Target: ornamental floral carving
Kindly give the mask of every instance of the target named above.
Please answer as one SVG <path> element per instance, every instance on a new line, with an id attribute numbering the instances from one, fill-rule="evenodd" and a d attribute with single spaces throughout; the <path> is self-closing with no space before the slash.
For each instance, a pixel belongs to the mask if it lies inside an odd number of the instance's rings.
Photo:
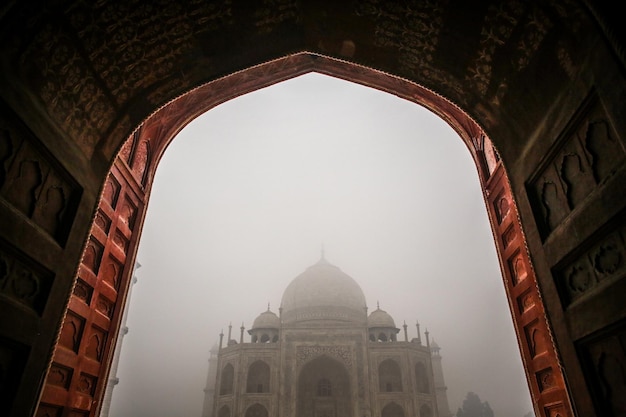
<path id="1" fill-rule="evenodd" d="M 345 365 L 350 370 L 352 366 L 352 356 L 350 347 L 346 346 L 314 346 L 297 346 L 296 359 L 297 367 L 299 368 L 311 359 L 324 355 L 332 357 Z"/>

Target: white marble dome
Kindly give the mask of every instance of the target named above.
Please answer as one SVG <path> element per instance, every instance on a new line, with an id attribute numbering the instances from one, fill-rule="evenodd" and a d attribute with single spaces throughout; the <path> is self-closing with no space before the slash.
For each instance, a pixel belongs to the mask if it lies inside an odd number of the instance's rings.
<path id="1" fill-rule="evenodd" d="M 283 295 L 281 305 L 281 319 L 284 324 L 315 321 L 332 321 L 356 323 L 365 323 L 367 319 L 365 297 L 362 290 L 356 281 L 337 267 L 331 264 L 323 256 L 317 263 L 311 266 L 295 278 L 287 287 Z"/>
<path id="2" fill-rule="evenodd" d="M 370 314 L 368 318 L 368 328 L 396 328 L 394 319 L 385 311 L 378 308 Z"/>
<path id="3" fill-rule="evenodd" d="M 274 313 L 268 309 L 268 310 L 262 313 L 254 320 L 253 324 L 252 329 L 280 329 L 280 320 L 278 316 Z"/>

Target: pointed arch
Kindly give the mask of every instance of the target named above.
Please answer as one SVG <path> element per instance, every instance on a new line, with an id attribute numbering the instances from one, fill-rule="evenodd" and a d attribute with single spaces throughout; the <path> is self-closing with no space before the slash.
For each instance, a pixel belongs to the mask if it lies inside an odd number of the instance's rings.
<path id="1" fill-rule="evenodd" d="M 231 413 L 230 408 L 228 405 L 223 405 L 219 410 L 218 412 L 218 416 L 216 417 L 231 417 Z"/>
<path id="2" fill-rule="evenodd" d="M 379 392 L 399 392 L 403 391 L 402 374 L 399 364 L 394 359 L 387 359 L 380 363 L 378 368 L 379 388 Z"/>
<path id="3" fill-rule="evenodd" d="M 405 417 L 405 415 L 403 407 L 398 404 L 394 402 L 391 402 L 384 407 L 381 412 L 381 417 Z"/>
<path id="4" fill-rule="evenodd" d="M 268 72 L 266 67 L 263 76 L 251 77 L 248 69 L 262 67 L 259 63 L 283 54 L 292 56 L 292 50 L 312 51 L 341 57 L 345 61 L 370 62 L 372 66 L 437 89 L 427 102 L 429 106 L 438 107 L 445 95 L 480 119 L 480 123 L 493 132 L 500 133 L 503 160 L 528 170 L 518 170 L 512 179 L 516 199 L 525 205 L 521 218 L 528 224 L 529 246 L 519 237 L 514 243 L 517 248 L 530 248 L 534 259 L 539 259 L 536 270 L 542 282 L 538 285 L 534 275 L 524 288 L 517 286 L 515 295 L 507 291 L 529 377 L 546 365 L 531 364 L 528 343 L 524 338 L 526 325 L 531 319 L 554 323 L 554 335 L 544 329 L 562 349 L 563 366 L 556 354 L 554 346 L 549 346 L 549 367 L 556 374 L 560 408 L 569 413 L 571 409 L 561 370 L 564 367 L 569 370 L 570 386 L 579 408 L 583 407 L 584 414 L 592 415 L 592 392 L 588 390 L 597 376 L 594 368 L 581 363 L 577 349 L 594 350 L 595 346 L 588 346 L 582 337 L 609 329 L 620 316 L 614 314 L 590 314 L 594 312 L 579 309 L 582 313 L 564 311 L 559 299 L 558 288 L 554 288 L 554 281 L 565 272 L 558 270 L 565 260 L 575 256 L 583 258 L 587 254 L 571 253 L 554 253 L 542 247 L 544 237 L 539 238 L 523 187 L 535 185 L 527 181 L 534 167 L 550 165 L 543 153 L 560 135 L 556 123 L 553 130 L 543 130 L 543 116 L 568 123 L 568 114 L 554 114 L 553 109 L 559 108 L 572 112 L 579 104 L 578 97 L 591 87 L 599 87 L 600 90 L 614 90 L 616 93 L 602 98 L 607 100 L 607 107 L 618 107 L 619 92 L 623 91 L 624 82 L 621 76 L 623 67 L 623 47 L 612 33 L 611 9 L 601 5 L 600 2 L 557 2 L 537 7 L 543 16 L 547 16 L 548 42 L 541 42 L 541 36 L 536 44 L 540 49 L 529 47 L 520 58 L 519 46 L 512 42 L 497 48 L 499 67 L 488 54 L 463 66 L 452 53 L 446 52 L 448 43 L 439 43 L 440 49 L 430 50 L 440 40 L 466 39 L 470 43 L 501 42 L 490 36 L 497 31 L 486 22 L 499 22 L 498 19 L 479 19 L 485 26 L 469 24 L 459 15 L 454 28 L 445 26 L 433 28 L 423 39 L 426 42 L 425 55 L 406 50 L 407 42 L 421 34 L 415 30 L 386 33 L 383 30 L 390 16 L 382 3 L 366 12 L 362 7 L 358 17 L 347 16 L 345 20 L 350 31 L 334 27 L 332 20 L 317 22 L 318 17 L 308 15 L 306 11 L 296 9 L 292 16 L 304 16 L 299 22 L 288 17 L 286 24 L 299 28 L 290 32 L 303 34 L 302 39 L 286 38 L 285 42 L 253 50 L 258 45 L 253 42 L 235 44 L 238 32 L 229 32 L 225 39 L 232 39 L 233 45 L 225 40 L 217 55 L 202 55 L 202 49 L 192 42 L 176 49 L 177 52 L 170 61 L 173 69 L 156 65 L 152 71 L 128 71 L 103 91 L 104 84 L 86 82 L 94 78 L 75 77 L 80 80 L 74 83 L 59 80 L 59 71 L 50 69 L 46 62 L 60 48 L 57 46 L 68 39 L 68 36 L 48 37 L 46 31 L 50 26 L 45 14 L 32 11 L 29 3 L 24 6 L 14 1 L 11 13 L 4 13 L 2 22 L 16 30 L 16 39 L 29 39 L 20 48 L 8 47 L 3 51 L 8 72 L 3 82 L 11 103 L 22 103 L 22 107 L 36 100 L 37 106 L 31 106 L 33 114 L 24 120 L 34 124 L 40 115 L 64 133 L 45 138 L 44 145 L 70 144 L 62 163 L 76 172 L 74 161 L 83 161 L 79 177 L 94 178 L 94 181 L 82 179 L 86 196 L 96 195 L 101 167 L 112 160 L 124 137 L 135 128 L 134 122 L 142 120 L 162 103 L 172 100 L 172 105 L 185 113 L 173 122 L 175 126 L 161 125 L 166 135 L 178 130 L 184 122 L 194 117 L 188 102 L 203 102 L 186 96 L 176 103 L 173 99 L 183 92 L 195 88 L 200 81 L 212 80 L 228 72 L 246 76 L 238 80 L 224 77 L 211 87 L 215 101 L 223 102 L 234 94 L 241 94 L 258 87 L 254 82 L 270 84 L 294 75 L 319 68 L 315 66 L 320 64 L 301 62 L 298 64 L 277 66 Z M 588 248 L 596 244 L 600 231 L 608 228 L 609 217 L 624 209 L 624 198 L 608 193 L 599 199 L 600 191 L 594 197 L 599 206 L 601 201 L 612 201 L 611 210 L 577 211 L 584 218 L 572 216 L 571 228 L 564 227 L 553 247 Z M 85 71 L 98 80 L 113 80 L 103 75 L 124 62 L 114 54 L 110 58 L 111 63 L 100 70 L 88 60 L 98 55 L 98 50 L 90 50 L 88 45 L 81 43 L 76 31 L 69 34 L 68 45 L 82 52 L 71 55 L 82 59 L 60 60 L 69 71 Z M 401 80 L 389 79 L 378 70 L 375 78 L 387 79 L 370 83 L 418 102 L 411 93 L 401 85 Z M 310 22 L 309 29 L 329 25 L 328 33 L 350 33 L 353 36 L 344 42 L 336 42 L 330 38 L 320 39 L 318 34 L 299 30 L 302 21 Z M 71 235 L 86 236 L 90 228 L 86 221 L 95 204 L 92 199 L 85 202 Z M 23 384 L 39 387 L 48 365 L 45 359 L 28 360 L 34 363 L 25 375 L 35 375 Z M 526 87 L 539 70 L 545 70 L 546 77 L 539 77 L 549 89 L 533 98 L 522 97 Z M 61 326 L 51 326 L 31 352 L 49 351 L 56 347 L 56 336 Z M 54 293 L 65 293 L 69 299 L 73 273 L 58 269 Z M 67 298 L 55 299 L 51 317 L 45 317 L 45 323 L 59 323 L 65 318 Z M 517 313 L 517 294 L 528 289 L 538 301 L 534 308 Z M 593 66 L 576 65 L 576 56 L 584 56 L 590 46 L 597 51 L 600 60 Z M 542 391 L 534 377 L 528 379 L 538 404 L 555 397 L 553 388 L 547 395 Z M 585 333 L 570 333 L 567 324 L 576 320 L 590 318 Z M 74 240 L 61 255 L 78 266 L 77 244 Z M 24 389 L 27 392 L 20 402 L 34 408 L 30 402 L 40 397 L 40 388 Z M 369 70 L 357 67 L 339 71 L 346 78 L 359 78 Z M 286 27 L 270 19 L 259 27 L 271 35 L 276 35 L 275 29 Z M 22 19 L 12 19 L 13 16 L 36 14 L 31 19 L 42 24 L 18 26 Z M 117 36 L 119 33 L 102 34 L 93 45 L 112 45 L 108 36 Z M 598 175 L 612 172 L 612 161 L 598 168 Z M 45 243 L 36 243 L 37 251 L 25 251 L 29 253 L 47 253 Z M 557 57 L 563 65 L 545 66 L 545 60 Z M 502 62 L 517 62 L 517 67 L 503 72 Z M 502 224 L 502 230 L 493 230 L 497 241 L 510 223 Z M 401 25 L 407 23 L 402 13 L 393 16 Z M 555 320 L 546 320 L 544 305 L 548 307 Z M 8 235 L 12 244 L 19 248 L 22 242 Z M 448 120 L 455 119 L 442 109 L 439 113 Z M 110 329 L 104 329 L 114 335 L 118 325 L 114 322 Z M 346 19 L 367 19 L 366 25 Z M 507 176 L 492 182 L 508 184 Z M 81 87 L 81 82 L 95 90 L 95 94 L 85 94 L 93 90 Z M 10 85 L 12 79 L 24 80 L 17 86 Z M 515 127 L 514 137 L 510 138 L 505 133 Z M 473 34 L 487 35 L 490 38 L 471 38 Z M 483 10 L 492 10 L 489 3 L 481 4 Z M 608 308 L 619 309 L 616 303 L 606 303 Z M 509 272 L 505 272 L 505 286 L 510 282 Z M 510 29 L 523 31 L 524 28 L 513 24 Z M 587 214 L 599 214 L 594 223 Z M 237 18 L 229 27 L 239 29 Z M 607 77 L 596 76 L 596 70 L 608 74 Z M 69 5 L 58 13 L 75 10 Z M 600 297 L 590 305 L 602 305 Z M 98 378 L 104 381 L 107 367 Z M 64 404 L 54 402 L 55 407 L 70 407 Z M 24 51 L 18 60 L 15 50 Z M 154 18 L 165 20 L 157 11 Z M 202 60 L 189 51 L 198 51 Z M 116 316 L 122 307 L 115 305 Z M 602 321 L 595 316 L 611 317 Z M 102 20 L 93 20 L 96 28 Z M 376 35 L 373 39 L 370 32 L 373 27 Z M 92 154 L 93 166 L 87 166 Z M 111 362 L 106 353 L 103 362 Z M 588 79 L 600 85 L 589 85 Z M 565 98 L 568 89 L 574 93 Z M 488 197 L 494 189 L 485 190 Z M 586 233 L 579 233 L 584 224 Z M 118 299 L 125 300 L 123 291 Z M 170 42 L 164 42 L 165 52 Z M 344 23 L 342 18 L 335 19 L 338 22 Z M 72 272 L 79 268 L 66 268 Z M 543 101 L 534 98 L 542 95 Z M 86 16 L 92 11 L 88 6 Z M 623 153 L 615 153 L 620 158 Z"/>
<path id="5" fill-rule="evenodd" d="M 427 404 L 425 404 L 421 406 L 419 412 L 419 417 L 433 417 L 433 415 L 432 408 Z"/>
<path id="6" fill-rule="evenodd" d="M 344 364 L 326 355 L 322 355 L 305 364 L 299 372 L 296 394 L 296 415 L 304 417 L 320 415 L 349 416 L 353 414 L 353 404 L 352 391 L 348 371 Z"/>
<path id="7" fill-rule="evenodd" d="M 220 395 L 229 395 L 233 393 L 234 379 L 234 368 L 232 364 L 228 363 L 222 370 L 220 377 Z"/>
<path id="8" fill-rule="evenodd" d="M 268 364 L 261 360 L 257 360 L 250 365 L 248 369 L 246 388 L 246 392 L 251 393 L 266 393 L 270 391 L 270 368 Z"/>
<path id="9" fill-rule="evenodd" d="M 415 368 L 416 385 L 418 392 L 423 393 L 430 393 L 430 385 L 427 372 L 424 363 L 420 361 L 416 363 Z"/>
<path id="10" fill-rule="evenodd" d="M 268 412 L 266 408 L 262 405 L 258 403 L 256 403 L 251 406 L 247 408 L 245 413 L 245 417 L 268 417 Z"/>

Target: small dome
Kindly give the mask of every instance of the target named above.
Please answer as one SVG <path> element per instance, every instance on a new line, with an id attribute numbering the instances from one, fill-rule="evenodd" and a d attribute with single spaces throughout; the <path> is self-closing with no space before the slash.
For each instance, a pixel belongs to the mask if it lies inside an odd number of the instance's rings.
<path id="1" fill-rule="evenodd" d="M 368 318 L 368 328 L 396 328 L 395 323 L 392 317 L 385 311 L 378 308 L 370 314 Z"/>
<path id="2" fill-rule="evenodd" d="M 268 309 L 268 310 L 262 313 L 254 320 L 253 324 L 252 329 L 276 329 L 280 328 L 280 320 L 278 316 L 274 313 Z"/>

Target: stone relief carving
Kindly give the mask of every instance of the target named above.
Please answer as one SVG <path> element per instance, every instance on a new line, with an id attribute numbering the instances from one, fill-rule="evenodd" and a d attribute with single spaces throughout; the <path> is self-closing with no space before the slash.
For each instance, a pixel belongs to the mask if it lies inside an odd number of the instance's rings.
<path id="1" fill-rule="evenodd" d="M 104 187 L 103 193 L 103 197 L 104 201 L 108 202 L 111 207 L 115 209 L 119 193 L 121 187 L 118 181 L 111 175 L 109 175 Z"/>
<path id="2" fill-rule="evenodd" d="M 443 14 L 445 10 L 441 2 L 419 2 L 411 4 L 403 4 L 378 0 L 360 1 L 356 11 L 357 15 L 370 18 L 375 20 L 374 41 L 376 46 L 396 49 L 400 54 L 399 59 L 402 71 L 415 74 L 422 74 L 430 78 L 436 71 L 429 71 L 437 45 L 439 34 L 443 26 Z"/>
<path id="3" fill-rule="evenodd" d="M 143 185 L 144 175 L 147 168 L 147 164 L 150 159 L 150 147 L 149 140 L 143 140 L 137 145 L 133 159 L 132 170 L 139 183 Z"/>
<path id="4" fill-rule="evenodd" d="M 110 225 L 111 225 L 111 221 L 102 211 L 102 209 L 99 209 L 94 220 L 94 224 L 99 228 L 106 234 L 108 234 Z"/>
<path id="5" fill-rule="evenodd" d="M 59 344 L 75 352 L 78 352 L 78 348 L 84 325 L 84 320 L 72 312 L 68 310 L 61 332 L 59 339 Z"/>
<path id="6" fill-rule="evenodd" d="M 100 361 L 102 356 L 104 345 L 105 337 L 105 332 L 102 331 L 94 327 L 92 327 L 85 353 L 87 357 L 91 358 L 97 361 Z"/>
<path id="7" fill-rule="evenodd" d="M 96 304 L 96 309 L 107 317 L 111 318 L 113 314 L 114 308 L 114 307 L 113 303 L 109 300 L 102 296 L 100 296 L 97 301 Z"/>
<path id="8" fill-rule="evenodd" d="M 616 279 L 626 267 L 624 260 L 626 259 L 626 224 L 622 224 L 602 236 L 596 238 L 596 243 L 587 250 L 577 254 L 573 260 L 556 270 L 554 274 L 563 304 L 567 306 L 604 280 Z"/>
<path id="9" fill-rule="evenodd" d="M 18 119 L 7 115 L 0 119 L 0 197 L 4 199 L 24 215 L 32 220 L 59 243 L 64 244 L 75 213 L 75 208 L 80 191 L 79 187 L 71 177 L 61 168 L 57 160 L 41 145 L 37 141 L 29 131 L 22 127 Z"/>
<path id="10" fill-rule="evenodd" d="M 626 331 L 623 324 L 615 333 L 608 336 L 602 335 L 582 343 L 579 348 L 584 354 L 588 367 L 586 371 L 589 375 L 591 380 L 596 382 L 597 395 L 600 402 L 597 406 L 602 415 L 620 415 L 626 408 L 626 354 L 624 342 L 626 338 Z"/>
<path id="11" fill-rule="evenodd" d="M 92 239 L 91 238 L 84 252 L 82 263 L 95 274 L 97 274 L 100 266 L 101 258 L 103 252 L 103 248 L 101 244 Z"/>
<path id="12" fill-rule="evenodd" d="M 123 205 L 119 211 L 119 217 L 122 222 L 123 223 L 128 226 L 129 229 L 132 229 L 134 225 L 136 210 L 137 210 L 133 203 L 128 200 L 125 200 Z"/>
<path id="13" fill-rule="evenodd" d="M 10 298 L 28 307 L 39 315 L 43 312 L 49 293 L 53 278 L 51 273 L 46 271 L 41 267 L 37 270 L 26 266 L 27 264 L 0 248 L 0 294 Z M 34 265 L 32 259 L 28 265 Z"/>
<path id="14" fill-rule="evenodd" d="M 63 367 L 53 363 L 49 372 L 48 381 L 50 384 L 58 386 L 68 390 L 71 381 L 72 371 L 70 368 Z"/>
<path id="15" fill-rule="evenodd" d="M 501 224 L 508 214 L 510 210 L 510 204 L 508 200 L 505 196 L 502 196 L 496 200 L 495 204 L 495 208 L 498 220 L 498 224 L 499 222 Z"/>
<path id="16" fill-rule="evenodd" d="M 318 356 L 327 355 L 337 360 L 345 365 L 348 369 L 352 369 L 352 352 L 350 346 L 319 346 L 297 346 L 296 359 L 297 368 L 301 368 L 308 361 Z"/>
<path id="17" fill-rule="evenodd" d="M 137 139 L 138 133 L 136 133 L 132 135 L 131 134 L 130 138 L 125 141 L 121 148 L 119 152 L 118 157 L 119 158 L 128 165 L 130 164 L 132 150 L 134 147 Z"/>
<path id="18" fill-rule="evenodd" d="M 535 304 L 535 297 L 532 291 L 530 290 L 525 291 L 519 298 L 518 296 L 518 304 L 520 313 L 523 313 L 531 309 Z"/>
<path id="19" fill-rule="evenodd" d="M 503 245 L 505 249 L 514 241 L 517 236 L 515 227 L 510 226 L 502 235 Z"/>
<path id="20" fill-rule="evenodd" d="M 38 161 L 34 160 L 24 160 L 19 163 L 18 167 L 13 173 L 13 175 L 7 178 L 6 197 L 14 206 L 28 217 L 32 216 L 37 198 L 42 182 L 42 174 L 41 167 Z"/>
<path id="21" fill-rule="evenodd" d="M 73 294 L 75 296 L 86 304 L 89 305 L 93 291 L 92 287 L 84 281 L 82 279 L 78 278 L 74 287 Z"/>
<path id="22" fill-rule="evenodd" d="M 528 325 L 524 328 L 528 342 L 530 350 L 531 357 L 534 358 L 539 355 L 547 351 L 547 347 L 546 336 L 544 332 L 536 321 L 535 321 Z"/>
<path id="23" fill-rule="evenodd" d="M 591 165 L 596 182 L 600 183 L 613 174 L 618 166 L 624 159 L 624 150 L 617 141 L 617 139 L 604 115 L 596 119 L 594 114 L 583 128 L 581 135 L 585 148 L 590 153 Z"/>
<path id="24" fill-rule="evenodd" d="M 523 258 L 521 254 L 517 253 L 508 261 L 512 279 L 513 281 L 513 285 L 517 285 L 521 281 L 525 279 L 527 275 L 526 266 Z"/>
<path id="25" fill-rule="evenodd" d="M 298 3 L 294 0 L 262 0 L 262 7 L 258 8 L 254 13 L 255 23 L 258 33 L 271 33 L 276 27 L 285 22 L 297 20 L 298 14 Z"/>
<path id="26" fill-rule="evenodd" d="M 551 368 L 547 368 L 535 374 L 537 379 L 539 388 L 541 392 L 556 387 L 556 382 L 554 376 L 553 370 Z"/>
<path id="27" fill-rule="evenodd" d="M 54 236 L 60 225 L 62 220 L 62 213 L 67 204 L 66 192 L 62 186 L 58 185 L 52 185 L 44 192 L 38 200 L 35 207 L 34 213 L 32 217 L 34 221 L 44 228 L 50 235 Z"/>
<path id="28" fill-rule="evenodd" d="M 114 243 L 125 253 L 126 253 L 129 244 L 128 240 L 120 230 L 117 230 L 114 235 L 113 238 Z"/>
<path id="29" fill-rule="evenodd" d="M 626 159 L 626 154 L 609 122 L 609 119 L 597 97 L 593 95 L 583 104 L 583 108 L 573 119 L 572 126 L 563 136 L 555 150 L 548 156 L 546 162 L 529 185 L 529 194 L 533 199 L 533 209 L 541 228 L 544 239 L 577 207 L 583 205 L 589 195 L 593 193 L 599 186 L 613 175 Z"/>
<path id="30" fill-rule="evenodd" d="M 81 374 L 78 384 L 78 391 L 85 394 L 92 396 L 94 395 L 97 380 L 96 378 L 85 374 Z"/>
<path id="31" fill-rule="evenodd" d="M 118 107 L 124 105 L 141 90 L 152 89 L 149 99 L 154 104 L 160 104 L 166 95 L 191 87 L 186 74 L 174 78 L 170 77 L 175 62 L 199 47 L 198 39 L 209 33 L 232 25 L 233 20 L 230 0 L 212 3 L 196 0 L 187 1 L 184 7 L 177 3 L 155 4 L 132 0 L 121 3 L 104 2 L 96 4 L 76 2 L 66 13 L 66 19 L 44 26 L 26 47 L 19 60 L 22 73 L 39 74 L 27 80 L 39 95 L 47 111 L 57 120 L 63 121 L 61 128 L 79 143 L 85 155 L 91 156 L 99 139 L 104 136 L 114 122 Z M 260 26 L 269 28 L 270 20 Z M 81 39 L 81 44 L 77 46 L 76 39 Z"/>
<path id="32" fill-rule="evenodd" d="M 107 262 L 102 269 L 102 280 L 107 283 L 112 287 L 117 290 L 119 285 L 122 267 L 119 262 L 111 258 Z"/>

